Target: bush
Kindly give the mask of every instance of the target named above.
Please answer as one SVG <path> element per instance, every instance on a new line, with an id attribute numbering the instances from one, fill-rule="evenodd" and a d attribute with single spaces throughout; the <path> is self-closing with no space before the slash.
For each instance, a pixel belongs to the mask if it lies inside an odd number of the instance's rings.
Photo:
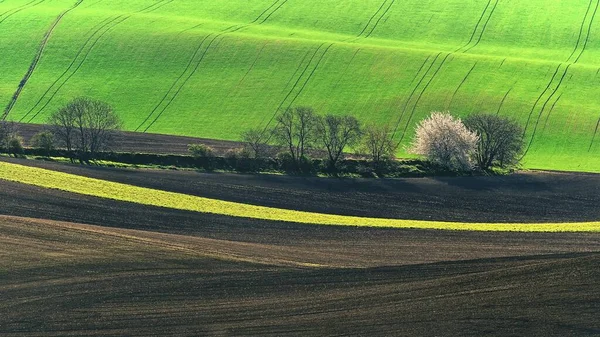
<path id="1" fill-rule="evenodd" d="M 8 141 L 8 153 L 14 155 L 15 157 L 23 154 L 23 141 L 22 137 L 18 136 L 12 136 Z"/>
<path id="2" fill-rule="evenodd" d="M 196 158 L 207 158 L 214 157 L 214 152 L 212 148 L 204 144 L 198 143 L 200 144 L 189 144 L 188 146 L 188 150 L 193 157 Z"/>
<path id="3" fill-rule="evenodd" d="M 51 132 L 47 131 L 43 131 L 36 134 L 32 137 L 30 141 L 30 145 L 34 148 L 38 149 L 43 152 L 46 157 L 49 157 L 51 151 L 54 150 L 54 136 Z"/>
<path id="4" fill-rule="evenodd" d="M 473 169 L 472 157 L 476 150 L 479 139 L 477 134 L 467 129 L 460 119 L 455 118 L 448 113 L 433 112 L 430 117 L 420 122 L 417 127 L 415 137 L 410 152 L 424 156 L 431 162 L 442 166 L 450 170 L 457 171 L 467 171 Z"/>

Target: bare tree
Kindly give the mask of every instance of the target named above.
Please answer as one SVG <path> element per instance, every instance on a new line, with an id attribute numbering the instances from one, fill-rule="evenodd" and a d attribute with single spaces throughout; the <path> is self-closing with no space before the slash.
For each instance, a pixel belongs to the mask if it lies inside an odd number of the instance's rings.
<path id="1" fill-rule="evenodd" d="M 52 113 L 48 121 L 50 125 L 51 131 L 54 135 L 58 143 L 58 145 L 63 147 L 70 153 L 73 151 L 77 129 L 76 124 L 76 115 L 79 114 L 76 104 L 75 106 L 72 102 L 67 105 Z"/>
<path id="2" fill-rule="evenodd" d="M 14 138 L 18 137 L 18 131 L 15 123 L 7 121 L 0 121 L 0 150 L 8 151 L 10 146 L 10 141 Z"/>
<path id="3" fill-rule="evenodd" d="M 108 149 L 121 125 L 121 121 L 115 113 L 110 105 L 101 101 L 91 99 L 84 97 L 74 100 L 51 115 L 49 122 L 52 126 L 53 131 L 59 141 L 66 147 L 68 151 L 77 150 L 80 160 L 87 160 L 95 157 L 98 152 Z"/>
<path id="4" fill-rule="evenodd" d="M 260 158 L 266 155 L 268 151 L 268 146 L 266 142 L 266 137 L 265 132 L 261 129 L 251 129 L 241 133 L 242 140 L 245 144 L 245 149 L 249 151 L 254 158 Z"/>
<path id="5" fill-rule="evenodd" d="M 317 122 L 317 118 L 312 108 L 308 107 L 298 107 L 288 109 L 282 114 L 277 117 L 278 124 L 273 131 L 273 135 L 278 144 L 287 149 L 288 153 L 295 164 L 299 169 L 301 161 L 305 159 L 307 152 L 315 142 L 315 131 Z"/>
<path id="6" fill-rule="evenodd" d="M 328 157 L 328 164 L 330 169 L 335 169 L 342 158 L 343 160 L 343 152 L 345 148 L 354 146 L 360 141 L 361 131 L 360 123 L 354 116 L 340 116 L 328 115 L 317 119 L 316 131 L 319 143 L 327 153 Z"/>
<path id="7" fill-rule="evenodd" d="M 381 126 L 370 124 L 364 128 L 363 137 L 361 147 L 361 152 L 366 154 L 373 163 L 377 166 L 379 166 L 389 160 L 393 160 L 398 146 L 394 143 L 391 135 L 392 133 L 389 126 Z"/>
<path id="8" fill-rule="evenodd" d="M 471 156 L 475 153 L 479 138 L 477 134 L 467 129 L 460 119 L 455 118 L 448 113 L 437 112 L 433 112 L 430 117 L 421 121 L 417 126 L 414 140 L 410 152 L 421 155 L 426 156 L 429 161 L 442 165 L 451 170 L 471 170 L 473 167 L 471 160 Z"/>
<path id="9" fill-rule="evenodd" d="M 509 166 L 518 164 L 524 145 L 522 136 L 523 130 L 521 126 L 515 121 L 492 114 L 479 113 L 468 116 L 464 122 L 467 127 L 479 135 L 479 139 L 474 157 L 478 167 L 484 171 L 495 165 L 502 167 Z"/>

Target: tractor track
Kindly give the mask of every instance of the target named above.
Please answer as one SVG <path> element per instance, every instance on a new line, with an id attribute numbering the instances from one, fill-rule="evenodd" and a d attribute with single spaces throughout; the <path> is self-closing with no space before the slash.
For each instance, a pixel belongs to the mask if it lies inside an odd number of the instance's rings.
<path id="1" fill-rule="evenodd" d="M 499 0 L 496 0 L 496 1 L 481 31 L 477 40 L 474 45 L 465 50 L 464 53 L 465 53 L 476 47 L 481 41 L 482 38 L 493 15 L 496 9 L 499 2 Z"/>
<path id="2" fill-rule="evenodd" d="M 454 52 L 458 52 L 463 49 L 468 47 L 471 43 L 472 42 L 479 27 L 490 5 L 492 0 L 488 0 L 488 2 L 481 15 L 474 29 L 468 42 L 464 45 L 455 50 Z"/>
<path id="3" fill-rule="evenodd" d="M 333 88 L 334 89 L 336 89 L 339 85 L 340 83 L 347 73 L 353 61 L 358 53 L 360 52 L 361 48 L 358 48 L 353 54 L 351 58 L 347 64 L 344 70 L 336 82 Z"/>
<path id="4" fill-rule="evenodd" d="M 90 54 L 92 50 L 103 36 L 109 31 L 117 25 L 121 23 L 127 19 L 121 16 L 115 18 L 100 28 L 100 30 L 108 26 L 109 27 L 100 34 L 98 36 L 90 46 L 90 47 L 84 55 L 82 60 L 77 64 L 73 70 L 66 78 L 56 89 L 54 92 L 42 107 L 31 117 L 29 119 L 26 123 L 31 123 L 52 101 L 58 93 L 64 86 L 79 70 L 83 65 Z M 117 22 L 114 25 L 110 26 L 113 22 Z M 20 123 L 25 119 L 21 118 Z"/>
<path id="5" fill-rule="evenodd" d="M 389 0 L 384 0 L 383 2 L 378 9 L 370 18 L 367 23 L 363 28 L 360 33 L 356 36 L 356 38 L 360 38 L 364 33 L 367 29 L 373 20 L 377 15 L 383 8 L 388 1 Z"/>
<path id="6" fill-rule="evenodd" d="M 250 24 L 254 24 L 255 23 L 264 15 L 280 1 L 281 0 L 277 0 L 266 9 L 262 12 L 260 14 L 255 20 L 250 23 Z"/>
<path id="7" fill-rule="evenodd" d="M 444 58 L 438 67 L 429 80 L 423 88 L 423 89 L 418 96 L 409 116 L 407 123 L 405 127 L 398 143 L 399 144 L 402 142 L 406 134 L 406 132 L 409 126 L 415 111 L 423 95 L 436 77 L 448 59 L 453 53 L 448 53 Z"/>
<path id="8" fill-rule="evenodd" d="M 449 104 L 446 108 L 447 110 L 451 106 L 456 95 L 460 89 L 464 84 L 473 71 L 476 67 L 478 63 L 479 62 L 476 62 L 463 79 L 460 83 L 456 90 L 454 91 Z"/>
<path id="9" fill-rule="evenodd" d="M 597 135 L 598 130 L 600 126 L 600 116 L 597 122 L 593 136 L 588 149 L 588 152 L 590 152 L 594 143 L 596 135 Z"/>
<path id="10" fill-rule="evenodd" d="M 55 85 L 71 70 L 71 68 L 75 63 L 78 58 L 84 50 L 88 43 L 98 32 L 103 27 L 96 28 L 106 23 L 105 22 L 110 20 L 110 17 L 102 21 L 94 26 L 90 31 L 92 34 L 86 41 L 79 50 L 67 68 L 48 88 L 42 95 L 30 110 L 21 118 L 19 122 L 21 122 L 30 115 L 46 96 Z"/>
<path id="11" fill-rule="evenodd" d="M 548 113 L 544 122 L 544 125 L 542 131 L 545 131 L 548 121 L 550 116 L 557 104 L 560 100 L 562 97 L 563 95 L 562 92 L 552 105 L 549 112 Z"/>
<path id="12" fill-rule="evenodd" d="M 213 37 L 202 54 L 196 65 L 192 71 L 185 79 L 181 85 L 174 94 L 169 100 L 168 102 L 164 107 L 152 121 L 142 132 L 147 132 L 156 122 L 162 115 L 171 105 L 175 100 L 183 89 L 187 83 L 193 76 L 196 73 L 205 57 L 212 45 L 218 38 L 227 33 L 228 32 L 224 31 Z"/>
<path id="13" fill-rule="evenodd" d="M 418 88 L 424 80 L 441 54 L 442 53 L 438 53 L 433 60 L 427 69 L 425 73 L 421 77 L 419 81 L 413 89 L 406 101 L 405 100 L 404 106 L 401 113 L 397 123 L 391 136 L 393 138 L 395 135 L 398 129 L 402 119 L 408 106 L 408 105 L 412 99 L 413 96 Z M 427 59 L 426 61 L 431 58 L 431 54 Z M 418 70 L 420 71 L 423 67 L 422 67 Z M 418 77 L 418 71 L 417 73 L 416 77 L 417 75 Z M 414 78 L 413 81 L 414 83 Z"/>
<path id="14" fill-rule="evenodd" d="M 77 0 L 75 4 L 61 13 L 59 15 L 53 22 L 49 28 L 44 35 L 37 52 L 36 53 L 33 60 L 26 73 L 20 82 L 15 93 L 13 95 L 0 120 L 5 120 L 12 109 L 16 103 L 22 91 L 32 75 L 36 68 L 51 36 L 57 26 L 65 15 L 79 6 L 84 0 Z"/>
<path id="15" fill-rule="evenodd" d="M 163 2 L 159 4 L 155 7 L 145 13 L 150 13 L 155 11 L 173 2 L 175 0 L 169 0 L 165 2 Z"/>
<path id="16" fill-rule="evenodd" d="M 263 136 L 265 132 L 266 133 L 269 126 L 275 118 L 282 107 L 285 103 L 288 98 L 289 98 L 308 69 L 313 60 L 316 56 L 318 52 L 322 47 L 326 43 L 321 43 L 316 49 L 313 53 L 311 57 L 301 73 L 296 80 L 292 87 L 280 103 L 275 111 L 265 126 L 263 130 Z M 302 61 L 296 71 L 296 74 L 302 66 Z"/>
<path id="17" fill-rule="evenodd" d="M 180 80 L 182 79 L 185 74 L 190 68 L 192 65 L 194 60 L 207 39 L 209 38 L 211 34 L 204 36 L 197 48 L 196 48 L 184 70 L 173 83 L 169 89 L 150 113 L 144 120 L 135 130 L 136 132 L 147 122 L 160 106 L 164 102 Z M 225 29 L 229 29 L 235 26 L 230 27 Z"/>
<path id="18" fill-rule="evenodd" d="M 255 24 L 263 18 L 259 25 L 266 21 L 289 0 L 285 0 L 279 4 L 276 8 L 269 13 L 269 11 L 280 1 L 277 0 L 257 16 L 254 20 L 249 23 L 241 25 L 234 25 L 224 29 L 212 38 L 197 64 L 191 73 L 183 82 L 168 102 L 151 122 L 144 128 L 142 132 L 147 132 L 171 105 L 177 97 L 178 95 L 198 69 L 207 52 L 208 52 L 211 46 L 217 38 L 223 35 L 235 32 L 252 25 Z M 169 95 L 189 70 L 199 52 L 207 39 L 212 33 L 203 38 L 197 49 L 193 53 L 187 66 L 181 74 L 173 83 L 167 92 L 146 118 L 138 126 L 134 131 L 140 131 L 165 101 Z M 269 14 L 264 17 L 268 12 Z"/>
<path id="19" fill-rule="evenodd" d="M 526 131 L 529 126 L 530 121 L 534 111 L 536 107 L 546 93 L 550 88 L 563 63 L 560 63 L 556 69 L 548 84 L 539 96 L 535 102 L 531 109 L 526 123 L 523 132 L 522 138 L 524 139 L 526 135 Z"/>
<path id="20" fill-rule="evenodd" d="M 293 105 L 296 100 L 301 94 L 304 90 L 309 81 L 311 80 L 314 74 L 319 67 L 322 61 L 329 50 L 334 44 L 335 43 L 331 43 L 323 52 L 320 57 L 315 66 L 300 89 L 296 94 L 288 106 L 288 109 Z"/>
<path id="21" fill-rule="evenodd" d="M 542 115 L 547 105 L 554 96 L 560 89 L 562 85 L 570 67 L 573 64 L 568 64 L 563 73 L 556 87 L 552 93 L 546 100 L 544 103 L 536 120 L 535 126 L 531 136 L 528 144 L 524 152 L 523 156 L 525 156 L 528 152 L 534 140 L 535 135 Z"/>
<path id="22" fill-rule="evenodd" d="M 1 14 L 0 13 L 0 17 L 4 15 L 7 15 L 0 19 L 0 24 L 10 17 L 26 9 L 28 9 L 36 6 L 44 2 L 45 2 L 45 0 L 41 0 L 34 4 L 32 4 L 38 0 L 34 0 L 20 7 L 15 8 L 7 11 Z M 12 11 L 12 13 L 8 12 Z M 6 13 L 10 13 L 8 14 L 6 14 Z"/>
<path id="23" fill-rule="evenodd" d="M 502 99 L 496 112 L 496 115 L 499 115 L 500 112 L 505 102 L 505 101 L 511 92 L 514 88 L 514 85 L 517 83 L 513 84 L 505 94 Z"/>
<path id="24" fill-rule="evenodd" d="M 101 25 L 86 41 L 78 53 L 73 61 L 68 67 L 66 71 L 60 76 L 58 80 L 53 83 L 50 88 L 60 81 L 60 79 L 68 73 L 76 62 L 78 57 L 79 57 L 85 48 L 101 30 L 108 26 L 108 28 L 101 33 L 97 37 L 85 53 L 81 62 L 77 65 L 73 71 L 58 87 L 41 109 L 38 110 L 33 117 L 29 118 L 28 123 L 31 123 L 49 104 L 60 90 L 78 71 L 85 62 L 93 49 L 103 36 L 118 25 L 126 21 L 133 15 L 144 12 L 170 0 L 162 0 L 126 16 L 123 14 L 118 16 Z M 20 122 L 24 120 L 35 108 L 34 106 L 25 116 L 21 118 Z"/>
<path id="25" fill-rule="evenodd" d="M 384 12 L 375 23 L 370 32 L 364 37 L 368 39 L 378 26 L 380 22 L 383 18 L 389 12 L 390 8 L 394 5 L 396 0 L 392 0 L 390 4 L 386 9 Z"/>
<path id="26" fill-rule="evenodd" d="M 283 6 L 287 3 L 288 0 L 284 0 L 284 1 L 263 19 L 259 24 L 260 25 L 264 23 L 275 13 Z"/>
<path id="27" fill-rule="evenodd" d="M 574 56 L 580 44 L 582 37 L 586 21 L 587 18 L 593 4 L 594 0 L 590 0 L 585 14 L 583 20 L 582 20 L 576 44 L 572 52 L 569 56 L 567 60 L 567 63 Z"/>
<path id="28" fill-rule="evenodd" d="M 590 21 L 588 27 L 588 32 L 586 36 L 585 42 L 580 54 L 579 55 L 575 60 L 574 63 L 577 63 L 585 51 L 587 47 L 591 33 L 592 26 L 596 16 L 598 9 L 600 5 L 600 0 L 598 0 Z"/>

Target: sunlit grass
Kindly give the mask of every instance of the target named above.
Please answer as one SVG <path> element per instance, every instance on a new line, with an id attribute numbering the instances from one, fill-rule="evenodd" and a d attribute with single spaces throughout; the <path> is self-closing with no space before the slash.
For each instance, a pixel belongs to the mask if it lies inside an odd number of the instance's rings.
<path id="1" fill-rule="evenodd" d="M 223 0 L 127 1 L 106 0 L 86 2 L 67 14 L 55 29 L 34 72 L 8 119 L 44 123 L 50 113 L 75 96 L 87 95 L 110 102 L 123 119 L 125 129 L 210 138 L 238 140 L 242 131 L 252 127 L 265 127 L 279 109 L 292 105 L 311 105 L 320 113 L 353 114 L 363 121 L 399 126 L 395 138 L 408 145 L 415 123 L 434 110 L 448 110 L 463 116 L 480 110 L 512 117 L 527 127 L 527 140 L 534 138 L 524 162 L 525 167 L 569 170 L 600 171 L 600 135 L 595 137 L 600 108 L 600 101 L 589 98 L 600 96 L 600 26 L 594 20 L 589 0 L 555 1 L 550 4 L 545 0 L 517 1 L 412 0 L 398 1 L 366 0 L 330 1 L 227 1 Z M 63 10 L 73 5 L 73 0 L 46 1 L 30 7 L 28 0 L 8 0 L 0 3 L 0 14 L 22 6 L 26 7 L 0 23 L 0 75 L 0 105 L 5 107 L 28 68 L 49 25 Z M 264 23 L 252 22 L 264 12 L 279 8 Z M 573 52 L 582 57 L 562 76 L 567 64 L 574 63 Z M 153 4 L 158 4 L 156 10 L 143 10 Z M 405 156 L 404 146 L 400 146 L 398 155 Z M 229 33 L 232 25 L 240 29 Z M 561 62 L 557 76 L 552 77 Z"/>

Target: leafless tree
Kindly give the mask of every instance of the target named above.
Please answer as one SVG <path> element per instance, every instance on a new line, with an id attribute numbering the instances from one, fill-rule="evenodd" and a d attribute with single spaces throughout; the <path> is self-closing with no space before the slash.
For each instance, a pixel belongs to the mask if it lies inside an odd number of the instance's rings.
<path id="1" fill-rule="evenodd" d="M 363 136 L 361 147 L 361 152 L 367 155 L 372 162 L 377 166 L 379 166 L 387 161 L 394 159 L 397 146 L 394 142 L 391 136 L 391 131 L 389 126 L 382 126 L 371 124 L 364 127 Z"/>
<path id="2" fill-rule="evenodd" d="M 269 148 L 266 142 L 266 133 L 261 129 L 251 129 L 242 133 L 242 140 L 245 144 L 245 149 L 255 158 L 261 158 L 267 154 Z"/>
<path id="3" fill-rule="evenodd" d="M 430 117 L 423 120 L 417 125 L 415 137 L 410 152 L 424 156 L 431 162 L 442 165 L 449 169 L 462 171 L 469 170 L 473 168 L 471 157 L 475 152 L 479 138 L 476 132 L 469 131 L 459 118 L 455 118 L 448 113 L 437 112 L 433 112 Z"/>
<path id="4" fill-rule="evenodd" d="M 112 143 L 115 135 L 121 127 L 121 122 L 119 118 L 115 113 L 110 105 L 101 101 L 91 99 L 86 97 L 82 97 L 74 100 L 51 115 L 49 122 L 56 137 L 68 151 L 77 150 L 80 160 L 87 160 L 94 157 L 99 152 L 108 149 Z"/>
<path id="5" fill-rule="evenodd" d="M 316 129 L 319 145 L 327 152 L 328 158 L 328 162 L 330 169 L 335 169 L 340 161 L 343 157 L 344 149 L 354 146 L 360 141 L 361 131 L 360 123 L 354 116 L 340 116 L 328 115 L 318 119 Z"/>
<path id="6" fill-rule="evenodd" d="M 0 121 L 0 150 L 8 151 L 11 139 L 18 137 L 18 132 L 16 124 L 14 122 L 4 121 Z"/>
<path id="7" fill-rule="evenodd" d="M 282 114 L 277 117 L 278 124 L 273 131 L 273 135 L 278 144 L 287 149 L 288 153 L 295 164 L 299 167 L 300 162 L 305 159 L 308 151 L 312 146 L 316 140 L 315 133 L 317 122 L 317 117 L 311 107 L 297 107 L 288 109 Z"/>
<path id="8" fill-rule="evenodd" d="M 479 113 L 468 116 L 464 122 L 467 127 L 479 135 L 479 139 L 474 157 L 478 167 L 483 170 L 487 170 L 494 165 L 498 165 L 502 167 L 514 165 L 518 164 L 524 145 L 522 137 L 523 131 L 522 127 L 516 122 L 512 120 L 492 114 Z"/>

